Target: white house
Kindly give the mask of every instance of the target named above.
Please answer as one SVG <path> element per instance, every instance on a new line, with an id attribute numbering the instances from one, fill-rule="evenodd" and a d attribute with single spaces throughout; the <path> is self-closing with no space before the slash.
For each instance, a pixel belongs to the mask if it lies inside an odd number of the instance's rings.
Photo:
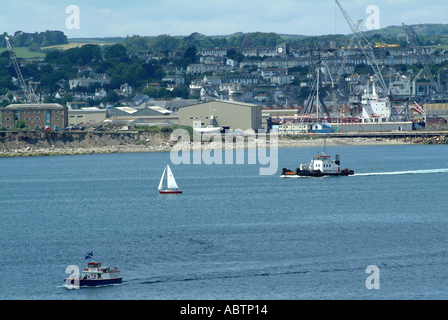
<path id="1" fill-rule="evenodd" d="M 103 89 L 105 88 L 98 88 L 97 90 L 96 88 L 95 97 L 98 98 L 105 98 L 107 96 L 107 92 Z"/>
<path id="2" fill-rule="evenodd" d="M 197 75 L 209 72 L 215 72 L 218 70 L 218 66 L 214 64 L 192 64 L 187 67 L 187 74 Z"/>
<path id="3" fill-rule="evenodd" d="M 105 75 L 101 76 L 99 76 L 92 78 L 80 78 L 69 80 L 70 90 L 72 90 L 77 87 L 79 86 L 84 87 L 88 87 L 90 84 L 98 82 L 102 86 L 103 86 L 110 83 L 111 79 Z"/>
<path id="4" fill-rule="evenodd" d="M 281 134 L 289 134 L 306 133 L 309 131 L 311 126 L 308 124 L 287 122 L 278 126 L 278 133 Z"/>
<path id="5" fill-rule="evenodd" d="M 172 82 L 176 84 L 177 85 L 184 85 L 185 83 L 185 78 L 183 76 L 179 75 L 166 75 L 162 80 L 162 82 Z"/>
<path id="6" fill-rule="evenodd" d="M 266 94 L 259 94 L 253 98 L 258 102 L 262 102 L 267 101 L 267 97 Z"/>
<path id="7" fill-rule="evenodd" d="M 217 76 L 204 76 L 203 82 L 208 84 L 211 85 L 218 85 L 222 84 L 222 80 L 221 77 Z"/>
<path id="8" fill-rule="evenodd" d="M 275 74 L 270 78 L 270 82 L 274 84 L 282 85 L 291 83 L 293 76 L 285 75 L 284 73 L 280 72 L 279 72 Z"/>
<path id="9" fill-rule="evenodd" d="M 127 96 L 132 95 L 132 87 L 130 86 L 126 83 L 120 86 L 120 90 L 124 96 Z"/>
<path id="10" fill-rule="evenodd" d="M 264 68 L 261 70 L 261 74 L 264 80 L 268 80 L 274 75 L 278 73 L 283 73 L 284 75 L 288 75 L 288 69 L 284 68 Z"/>
<path id="11" fill-rule="evenodd" d="M 238 62 L 232 59 L 227 59 L 227 60 L 226 64 L 232 67 L 232 68 L 236 68 L 238 63 Z"/>

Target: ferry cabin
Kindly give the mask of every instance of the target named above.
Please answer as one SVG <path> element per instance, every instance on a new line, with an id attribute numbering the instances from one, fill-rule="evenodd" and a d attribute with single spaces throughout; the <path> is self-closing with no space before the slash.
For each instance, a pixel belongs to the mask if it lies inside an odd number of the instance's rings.
<path id="1" fill-rule="evenodd" d="M 336 157 L 336 160 L 331 160 L 331 156 L 327 155 L 319 155 L 314 157 L 310 164 L 311 170 L 316 171 L 320 171 L 323 173 L 340 173 L 339 158 L 338 154 Z M 301 166 L 300 164 L 300 170 L 306 169 Z"/>
<path id="2" fill-rule="evenodd" d="M 82 273 L 81 280 L 108 280 L 121 278 L 120 272 L 117 268 L 113 269 L 109 267 L 101 267 L 101 263 L 91 262 L 93 263 L 88 263 L 88 268 L 85 268 L 83 272 Z"/>

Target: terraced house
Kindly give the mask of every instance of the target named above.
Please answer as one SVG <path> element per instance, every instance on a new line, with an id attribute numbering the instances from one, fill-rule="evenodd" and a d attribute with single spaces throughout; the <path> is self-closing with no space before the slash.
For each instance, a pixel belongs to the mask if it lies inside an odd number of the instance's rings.
<path id="1" fill-rule="evenodd" d="M 187 74 L 196 75 L 205 74 L 203 73 L 211 72 L 215 72 L 218 70 L 218 66 L 214 64 L 192 64 L 187 67 Z"/>

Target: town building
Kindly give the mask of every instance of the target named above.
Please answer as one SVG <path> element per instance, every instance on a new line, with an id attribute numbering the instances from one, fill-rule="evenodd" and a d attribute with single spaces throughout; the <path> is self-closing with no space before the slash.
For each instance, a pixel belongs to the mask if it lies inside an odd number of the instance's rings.
<path id="1" fill-rule="evenodd" d="M 286 68 L 264 68 L 262 69 L 261 70 L 261 75 L 265 81 L 266 80 L 269 81 L 272 76 L 278 73 L 283 73 L 284 75 L 288 75 L 288 69 Z"/>
<path id="2" fill-rule="evenodd" d="M 185 73 L 192 75 L 200 75 L 205 73 L 210 72 L 212 73 L 217 71 L 218 70 L 218 66 L 215 64 L 192 64 L 187 67 L 187 72 Z"/>
<path id="3" fill-rule="evenodd" d="M 203 49 L 199 50 L 199 54 L 203 56 L 210 56 L 223 57 L 227 55 L 227 50 L 225 49 L 214 48 L 210 49 Z"/>
<path id="4" fill-rule="evenodd" d="M 171 82 L 175 84 L 176 85 L 184 85 L 185 83 L 185 79 L 183 76 L 179 75 L 168 75 L 163 78 L 162 77 L 162 82 Z"/>
<path id="5" fill-rule="evenodd" d="M 448 103 L 433 103 L 429 104 L 425 104 L 424 106 L 424 110 L 426 111 L 426 116 L 429 117 L 436 117 L 448 119 Z"/>
<path id="6" fill-rule="evenodd" d="M 102 87 L 106 84 L 110 84 L 111 78 L 110 78 L 105 75 L 101 76 L 100 76 L 92 78 L 88 77 L 89 78 L 82 77 L 84 78 L 78 78 L 70 80 L 69 79 L 70 90 L 72 90 L 77 87 L 87 87 L 91 84 L 95 83 L 99 83 Z"/>
<path id="7" fill-rule="evenodd" d="M 222 82 L 223 83 L 229 83 L 233 85 L 248 85 L 246 86 L 253 85 L 258 85 L 259 81 L 258 76 L 254 75 L 223 75 L 225 76 L 221 76 Z"/>
<path id="8" fill-rule="evenodd" d="M 67 127 L 68 121 L 68 107 L 57 104 L 13 104 L 1 109 L 1 126 L 10 129 L 14 128 L 16 123 L 19 119 L 25 122 L 25 127 L 31 129 L 38 129 L 53 128 L 57 126 L 62 128 Z"/>

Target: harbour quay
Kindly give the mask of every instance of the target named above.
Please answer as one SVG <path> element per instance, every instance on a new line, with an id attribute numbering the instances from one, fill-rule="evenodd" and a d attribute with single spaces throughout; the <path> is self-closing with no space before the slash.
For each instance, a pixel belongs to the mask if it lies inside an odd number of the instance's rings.
<path id="1" fill-rule="evenodd" d="M 314 137 L 327 138 L 364 138 L 389 139 L 403 139 L 418 140 L 420 141 L 425 139 L 427 140 L 438 139 L 443 142 L 447 143 L 448 137 L 448 131 L 427 131 L 422 130 L 418 131 L 408 131 L 386 132 L 348 132 L 326 133 L 313 133 L 312 136 Z M 309 136 L 312 134 L 308 134 L 296 134 L 303 136 Z"/>

